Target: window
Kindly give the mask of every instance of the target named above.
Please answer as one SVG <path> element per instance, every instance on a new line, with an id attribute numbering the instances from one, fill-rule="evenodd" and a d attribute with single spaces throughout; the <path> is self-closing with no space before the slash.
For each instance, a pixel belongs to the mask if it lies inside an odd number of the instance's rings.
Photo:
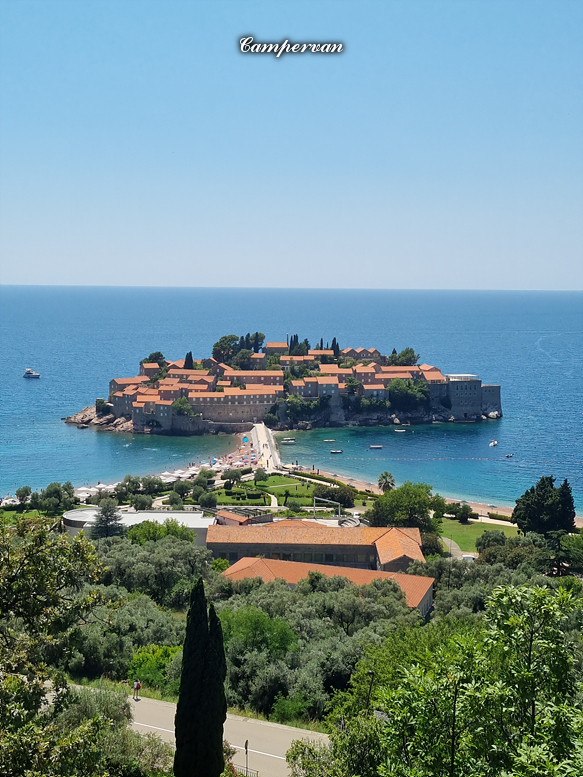
<path id="1" fill-rule="evenodd" d="M 276 553 L 276 552 L 271 554 L 271 558 L 275 560 L 279 560 L 280 558 L 280 553 Z"/>
<path id="2" fill-rule="evenodd" d="M 318 563 L 322 563 L 323 559 L 323 554 L 321 553 L 315 553 L 314 556 L 314 562 Z"/>
<path id="3" fill-rule="evenodd" d="M 357 559 L 358 563 L 364 563 L 366 562 L 366 558 L 365 554 L 358 554 Z"/>
<path id="4" fill-rule="evenodd" d="M 292 557 L 292 554 L 290 553 L 282 553 L 282 560 L 289 561 L 291 561 Z"/>
<path id="5" fill-rule="evenodd" d="M 303 556 L 303 561 L 308 563 L 312 562 L 312 553 L 304 553 Z"/>
<path id="6" fill-rule="evenodd" d="M 229 552 L 229 560 L 232 564 L 232 562 L 236 562 L 238 559 L 238 552 Z"/>
<path id="7" fill-rule="evenodd" d="M 334 559 L 334 554 L 330 553 L 326 553 L 325 556 L 325 562 L 328 563 L 333 563 Z"/>
<path id="8" fill-rule="evenodd" d="M 336 554 L 336 562 L 339 563 L 344 563 L 345 561 L 345 555 L 343 554 Z"/>

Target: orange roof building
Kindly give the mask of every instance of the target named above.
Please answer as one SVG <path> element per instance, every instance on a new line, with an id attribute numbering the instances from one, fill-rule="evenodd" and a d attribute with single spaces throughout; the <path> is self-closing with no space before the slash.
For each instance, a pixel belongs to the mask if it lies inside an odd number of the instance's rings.
<path id="1" fill-rule="evenodd" d="M 277 579 L 283 580 L 291 586 L 295 586 L 299 581 L 308 577 L 310 572 L 317 572 L 327 577 L 343 577 L 356 585 L 368 585 L 376 580 L 390 579 L 395 581 L 403 591 L 408 607 L 419 609 L 423 616 L 428 615 L 433 603 L 433 594 L 434 578 L 429 577 L 376 570 L 369 570 L 329 565 L 248 557 L 244 557 L 231 566 L 221 574 L 233 581 L 258 577 L 269 583 Z"/>
<path id="2" fill-rule="evenodd" d="M 360 527 L 340 528 L 324 526 L 313 521 L 284 521 L 244 527 L 216 525 L 208 528 L 207 537 L 207 547 L 217 556 L 226 557 L 231 563 L 248 556 L 263 556 L 268 559 L 339 565 L 363 569 L 404 572 L 413 560 L 425 562 L 421 547 L 421 538 L 419 530 L 415 528 Z"/>

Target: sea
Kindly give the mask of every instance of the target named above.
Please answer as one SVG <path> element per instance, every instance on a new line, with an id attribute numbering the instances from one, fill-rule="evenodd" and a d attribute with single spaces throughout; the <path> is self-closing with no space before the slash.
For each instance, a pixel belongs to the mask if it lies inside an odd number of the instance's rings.
<path id="1" fill-rule="evenodd" d="M 66 425 L 61 419 L 107 396 L 110 378 L 136 375 L 140 360 L 158 349 L 168 358 L 181 358 L 190 350 L 196 358 L 208 355 L 221 335 L 262 331 L 269 340 L 282 341 L 290 334 L 325 344 L 336 337 L 341 347 L 375 347 L 386 354 L 412 345 L 422 361 L 438 366 L 445 373 L 474 373 L 487 383 L 501 384 L 503 419 L 471 424 L 436 424 L 411 427 L 399 434 L 392 427 L 327 429 L 295 433 L 295 446 L 280 446 L 284 460 L 374 483 L 381 471 L 391 471 L 398 483 L 408 480 L 428 482 L 443 495 L 508 506 L 544 474 L 570 482 L 579 514 L 583 511 L 583 292 L 348 290 L 0 286 L 0 348 L 2 367 L 0 390 L 0 495 L 12 494 L 22 484 L 38 490 L 53 481 L 70 481 L 76 486 L 115 482 L 130 474 L 158 473 L 233 450 L 235 439 L 228 436 L 178 437 L 116 434 Z M 26 366 L 42 373 L 39 380 L 22 379 Z M 342 454 L 330 454 L 331 448 L 344 450 Z"/>

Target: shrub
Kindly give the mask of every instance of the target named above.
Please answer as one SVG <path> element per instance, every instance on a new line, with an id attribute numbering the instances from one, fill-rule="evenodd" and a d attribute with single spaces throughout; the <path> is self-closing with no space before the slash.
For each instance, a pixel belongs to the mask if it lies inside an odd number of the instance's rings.
<path id="1" fill-rule="evenodd" d="M 302 695 L 298 695 L 290 698 L 286 698 L 279 693 L 275 700 L 270 717 L 273 720 L 279 723 L 284 724 L 292 720 L 303 717 L 307 709 L 308 705 L 306 701 Z"/>
<path id="2" fill-rule="evenodd" d="M 199 498 L 199 503 L 201 507 L 206 508 L 212 508 L 216 507 L 217 503 L 217 495 L 214 493 L 202 493 Z"/>
<path id="3" fill-rule="evenodd" d="M 264 417 L 264 421 L 265 425 L 269 428 L 273 428 L 278 425 L 278 421 L 277 417 L 273 414 L 271 413 L 267 413 Z"/>

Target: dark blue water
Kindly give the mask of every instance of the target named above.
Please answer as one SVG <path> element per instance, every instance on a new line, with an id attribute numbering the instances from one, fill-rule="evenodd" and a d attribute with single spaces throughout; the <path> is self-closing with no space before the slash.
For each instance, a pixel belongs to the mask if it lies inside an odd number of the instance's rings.
<path id="1" fill-rule="evenodd" d="M 0 420 L 0 494 L 10 492 L 23 483 L 40 488 L 52 480 L 70 480 L 76 484 L 114 481 L 128 473 L 145 474 L 224 452 L 233 443 L 226 437 L 194 438 L 130 437 L 68 427 L 60 419 L 106 395 L 110 377 L 135 374 L 139 360 L 155 349 L 178 359 L 191 349 L 196 357 L 205 356 L 221 334 L 262 331 L 276 341 L 293 332 L 312 341 L 337 337 L 342 347 L 375 346 L 385 352 L 414 345 L 423 360 L 438 366 L 445 372 L 477 372 L 483 381 L 502 384 L 503 420 L 481 424 L 418 427 L 404 435 L 382 429 L 307 433 L 288 455 L 307 463 L 373 481 L 386 468 L 399 480 L 423 478 L 443 493 L 509 504 L 544 473 L 570 479 L 578 508 L 583 509 L 583 292 L 493 292 L 92 288 L 0 287 L 0 341 L 2 357 Z M 340 437 L 345 454 L 331 458 L 324 437 Z M 39 381 L 26 381 L 20 376 L 28 365 L 43 374 Z M 370 451 L 369 444 L 383 444 L 383 451 Z M 497 448 L 488 448 L 489 439 L 499 439 Z"/>

